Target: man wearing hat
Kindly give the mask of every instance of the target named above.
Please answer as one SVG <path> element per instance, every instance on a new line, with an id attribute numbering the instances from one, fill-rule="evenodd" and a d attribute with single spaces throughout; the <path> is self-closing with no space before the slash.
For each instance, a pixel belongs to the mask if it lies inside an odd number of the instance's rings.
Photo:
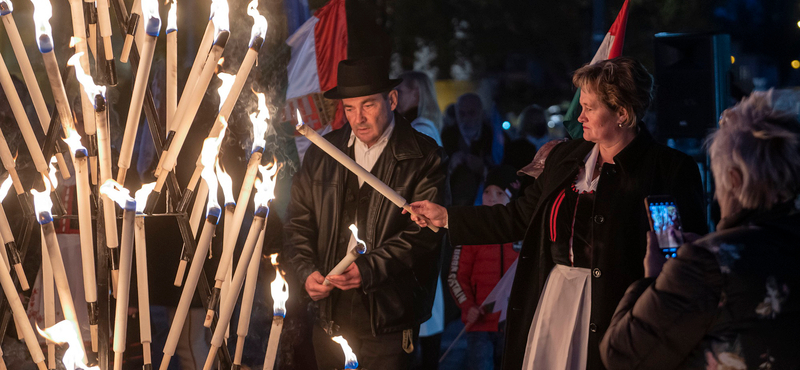
<path id="1" fill-rule="evenodd" d="M 324 152 L 313 146 L 306 153 L 302 166 L 294 177 L 286 227 L 286 255 L 291 266 L 318 310 L 312 338 L 319 369 L 343 368 L 344 359 L 341 347 L 330 336 L 341 335 L 348 341 L 359 361 L 359 369 L 409 369 L 414 342 L 420 324 L 429 318 L 435 291 L 443 234 L 419 227 L 387 199 Z M 397 105 L 398 92 L 394 89 L 401 81 L 388 79 L 388 62 L 382 58 L 372 57 L 339 62 L 337 86 L 323 94 L 328 99 L 341 99 L 349 124 L 328 134 L 324 137 L 409 201 L 426 200 L 439 204 L 444 204 L 446 177 L 443 152 L 432 139 L 414 130 L 408 121 L 393 112 Z M 367 244 L 367 252 L 359 257 L 340 275 L 326 275 L 357 243 L 348 227 L 352 224 L 358 226 L 358 237 Z"/>

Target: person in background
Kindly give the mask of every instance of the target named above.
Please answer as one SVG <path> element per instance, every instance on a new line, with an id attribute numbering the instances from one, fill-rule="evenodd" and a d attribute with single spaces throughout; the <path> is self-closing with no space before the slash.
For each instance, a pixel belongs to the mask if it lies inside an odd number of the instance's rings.
<path id="1" fill-rule="evenodd" d="M 493 165 L 492 158 L 492 148 L 493 134 L 491 128 L 485 124 L 485 115 L 482 102 L 479 96 L 473 93 L 467 93 L 458 98 L 455 109 L 457 125 L 445 128 L 442 133 L 443 148 L 450 159 L 449 171 L 453 205 L 474 205 L 482 182 L 488 168 Z"/>
<path id="2" fill-rule="evenodd" d="M 522 111 L 519 117 L 519 137 L 505 145 L 504 163 L 510 165 L 518 170 L 527 165 L 532 161 L 537 150 L 551 140 L 548 130 L 547 120 L 543 109 L 535 104 L 527 107 Z"/>
<path id="3" fill-rule="evenodd" d="M 680 210 L 685 230 L 698 233 L 706 232 L 702 183 L 696 162 L 687 155 L 657 143 L 642 125 L 641 119 L 652 99 L 653 78 L 639 62 L 630 58 L 620 57 L 584 66 L 573 74 L 573 83 L 581 89 L 580 103 L 583 109 L 579 118 L 584 130 L 583 138 L 559 144 L 548 155 L 543 172 L 521 197 L 505 205 L 445 208 L 430 202 L 414 202 L 411 207 L 435 225 L 447 227 L 453 244 L 493 244 L 524 240 L 508 305 L 503 369 L 603 369 L 598 343 L 608 327 L 615 308 L 628 286 L 645 275 L 641 263 L 646 251 L 645 232 L 650 229 L 642 199 L 649 195 L 673 195 Z M 411 216 L 422 227 L 429 221 Z"/>
<path id="4" fill-rule="evenodd" d="M 648 233 L 648 250 L 644 262 L 645 278 L 632 284 L 619 304 L 600 347 L 604 363 L 612 369 L 800 369 L 800 337 L 796 334 L 800 328 L 800 301 L 795 297 L 800 291 L 799 249 L 800 227 L 800 124 L 794 115 L 771 108 L 769 92 L 754 92 L 751 96 L 723 113 L 717 131 L 709 136 L 707 142 L 716 189 L 715 196 L 720 205 L 722 218 L 716 232 L 679 248 L 677 257 L 668 261 L 662 256 L 655 234 Z"/>
<path id="5" fill-rule="evenodd" d="M 401 74 L 399 78 L 403 81 L 397 86 L 398 98 L 397 112 L 411 122 L 411 126 L 418 131 L 429 136 L 435 140 L 440 147 L 442 144 L 440 134 L 442 122 L 442 115 L 439 109 L 436 92 L 433 82 L 428 75 L 422 72 L 414 71 L 408 71 Z"/>
<path id="6" fill-rule="evenodd" d="M 453 254 L 448 282 L 451 293 L 461 309 L 463 322 L 466 326 L 467 352 L 467 363 L 470 370 L 490 370 L 500 366 L 504 331 L 499 324 L 500 312 L 486 313 L 481 305 L 519 255 L 519 246 L 511 243 L 475 245 L 456 246 Z M 509 166 L 502 166 L 488 173 L 482 198 L 484 206 L 507 205 L 517 192 L 518 180 L 514 169 Z"/>

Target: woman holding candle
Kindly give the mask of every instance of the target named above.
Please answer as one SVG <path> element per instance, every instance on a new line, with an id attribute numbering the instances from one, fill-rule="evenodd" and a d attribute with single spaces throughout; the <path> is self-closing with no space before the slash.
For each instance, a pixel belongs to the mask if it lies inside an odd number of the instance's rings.
<path id="1" fill-rule="evenodd" d="M 395 208 L 391 201 L 315 145 L 306 152 L 303 165 L 294 178 L 288 220 L 285 227 L 288 262 L 312 299 L 317 302 L 319 325 L 315 325 L 313 339 L 319 369 L 340 368 L 343 362 L 341 348 L 329 338 L 340 333 L 348 338 L 363 367 L 373 369 L 407 369 L 410 364 L 413 338 L 418 335 L 419 325 L 430 317 L 439 267 L 441 234 L 420 228 Z M 446 177 L 441 150 L 432 139 L 414 130 L 408 121 L 393 112 L 397 105 L 397 92 L 393 89 L 400 81 L 388 79 L 388 62 L 380 57 L 341 61 L 338 67 L 338 86 L 324 94 L 330 99 L 342 99 L 349 124 L 326 135 L 328 141 L 409 201 L 428 200 L 439 203 L 443 202 Z M 367 245 L 367 252 L 360 256 L 340 275 L 329 275 L 330 270 L 357 244 L 348 227 L 355 222 L 360 238 Z M 325 285 L 326 274 L 332 285 Z"/>
<path id="2" fill-rule="evenodd" d="M 655 142 L 640 121 L 651 101 L 652 77 L 637 60 L 621 57 L 582 67 L 573 76 L 573 83 L 582 90 L 580 99 L 583 110 L 579 119 L 583 126 L 584 138 L 560 144 L 548 155 L 544 171 L 522 197 L 506 205 L 444 208 L 429 202 L 418 202 L 411 205 L 437 225 L 448 226 L 452 244 L 491 244 L 523 240 L 517 272 L 510 298 L 503 365 L 503 369 L 566 369 L 602 369 L 598 347 L 616 306 L 629 284 L 643 276 L 641 261 L 646 251 L 645 234 L 649 227 L 642 200 L 649 195 L 672 195 L 677 201 L 685 231 L 702 233 L 706 231 L 701 180 L 696 164 L 690 157 Z"/>

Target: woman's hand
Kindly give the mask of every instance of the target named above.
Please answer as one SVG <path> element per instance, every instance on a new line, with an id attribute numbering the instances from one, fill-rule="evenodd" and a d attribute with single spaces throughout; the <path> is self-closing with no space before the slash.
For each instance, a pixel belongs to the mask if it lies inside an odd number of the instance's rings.
<path id="1" fill-rule="evenodd" d="M 646 235 L 647 243 L 647 248 L 644 260 L 644 269 L 646 278 L 655 277 L 659 275 L 667 258 L 663 255 L 658 242 L 658 238 L 655 232 L 649 230 Z"/>
<path id="2" fill-rule="evenodd" d="M 427 221 L 430 221 L 433 226 L 440 227 L 444 227 L 448 224 L 447 210 L 446 208 L 426 200 L 422 201 L 414 202 L 410 204 L 413 211 L 418 214 L 427 218 L 428 220 L 416 216 L 412 214 L 410 217 L 415 222 L 422 228 L 429 226 Z M 404 214 L 408 213 L 405 209 L 401 212 Z"/>

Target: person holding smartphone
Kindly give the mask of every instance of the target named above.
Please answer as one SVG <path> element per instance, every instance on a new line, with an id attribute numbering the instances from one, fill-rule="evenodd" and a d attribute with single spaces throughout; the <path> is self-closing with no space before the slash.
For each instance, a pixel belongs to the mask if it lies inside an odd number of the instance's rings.
<path id="1" fill-rule="evenodd" d="M 771 92 L 754 92 L 751 96 L 723 113 L 718 130 L 707 139 L 712 170 L 722 217 L 716 232 L 698 240 L 696 235 L 685 234 L 688 243 L 678 249 L 676 258 L 664 259 L 658 239 L 653 233 L 648 233 L 648 252 L 644 260 L 645 278 L 631 285 L 617 309 L 601 345 L 601 352 L 605 364 L 611 369 L 800 369 L 800 299 L 800 270 L 797 265 L 800 260 L 800 144 L 800 124 L 794 115 L 773 109 L 770 103 Z"/>
<path id="2" fill-rule="evenodd" d="M 641 120 L 652 99 L 653 78 L 638 61 L 624 56 L 584 66 L 574 73 L 573 82 L 580 90 L 581 115 L 578 120 L 583 125 L 583 137 L 559 144 L 549 153 L 542 173 L 520 198 L 505 205 L 445 208 L 430 202 L 415 202 L 411 206 L 437 226 L 448 227 L 452 244 L 496 244 L 523 240 L 516 274 L 508 306 L 506 344 L 502 369 L 603 369 L 598 345 L 611 320 L 613 312 L 628 286 L 645 275 L 641 263 L 646 251 L 646 232 L 651 228 L 642 202 L 646 196 L 657 194 L 671 195 L 676 201 L 685 231 L 706 233 L 702 184 L 697 165 L 689 156 L 655 142 Z M 412 217 L 421 226 L 427 225 L 425 220 Z"/>

